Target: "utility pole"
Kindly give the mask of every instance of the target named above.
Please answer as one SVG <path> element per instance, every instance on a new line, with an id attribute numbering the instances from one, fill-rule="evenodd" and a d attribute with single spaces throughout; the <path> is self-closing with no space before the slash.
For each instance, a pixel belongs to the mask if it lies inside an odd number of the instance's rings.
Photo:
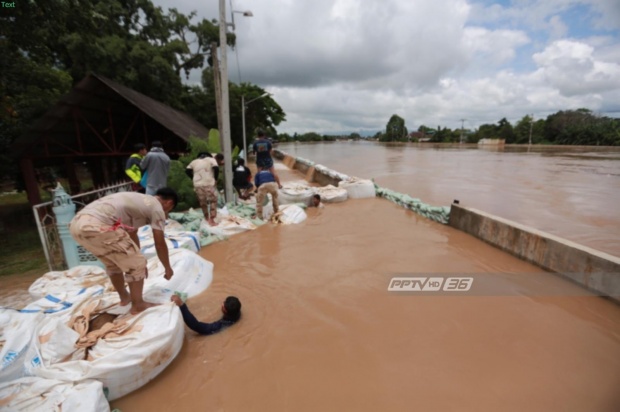
<path id="1" fill-rule="evenodd" d="M 460 141 L 461 145 L 463 143 L 464 131 L 464 121 L 468 119 L 461 119 L 462 125 L 461 130 Z"/>
<path id="2" fill-rule="evenodd" d="M 213 62 L 213 67 L 214 81 L 215 91 L 216 109 L 218 125 L 218 132 L 219 136 L 220 148 L 223 149 L 224 145 L 223 145 L 222 122 L 221 97 L 221 88 L 220 69 L 217 51 L 217 43 L 212 41 L 211 46 L 211 54 Z"/>
<path id="3" fill-rule="evenodd" d="M 532 136 L 533 126 L 534 116 L 532 113 L 530 121 L 529 142 L 528 145 L 531 146 L 532 142 Z"/>
<path id="4" fill-rule="evenodd" d="M 245 97 L 243 94 L 241 98 L 242 104 L 242 126 L 243 146 L 244 160 L 247 165 L 247 149 L 246 136 L 245 115 L 246 105 L 245 101 Z"/>
<path id="5" fill-rule="evenodd" d="M 219 0 L 219 10 L 220 14 L 219 25 L 220 49 L 221 63 L 221 76 L 220 74 L 221 86 L 222 128 L 220 132 L 223 140 L 224 169 L 225 195 L 226 202 L 232 202 L 234 197 L 232 181 L 232 160 L 230 124 L 230 115 L 229 96 L 228 83 L 227 60 L 227 38 L 226 34 L 227 30 L 225 4 L 225 0 Z"/>

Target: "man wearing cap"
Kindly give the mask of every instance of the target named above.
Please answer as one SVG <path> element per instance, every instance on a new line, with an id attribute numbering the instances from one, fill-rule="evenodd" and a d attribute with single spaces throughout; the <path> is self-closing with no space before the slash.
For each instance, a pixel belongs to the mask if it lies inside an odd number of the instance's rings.
<path id="1" fill-rule="evenodd" d="M 170 158 L 164 151 L 160 141 L 153 141 L 151 150 L 148 153 L 145 158 L 141 161 L 140 166 L 147 174 L 146 194 L 154 196 L 158 189 L 162 188 L 167 186 L 167 181 L 170 164 Z"/>

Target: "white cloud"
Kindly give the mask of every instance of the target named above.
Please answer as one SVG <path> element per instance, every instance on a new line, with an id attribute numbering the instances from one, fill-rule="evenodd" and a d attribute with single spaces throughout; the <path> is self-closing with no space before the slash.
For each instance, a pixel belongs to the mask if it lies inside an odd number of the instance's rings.
<path id="1" fill-rule="evenodd" d="M 580 42 L 568 40 L 561 40 L 553 43 L 542 52 L 534 55 L 533 59 L 539 66 L 545 79 L 563 95 L 570 96 L 597 93 L 613 90 L 620 88 L 620 67 L 619 63 L 598 60 L 594 59 L 594 50 L 592 46 Z"/>
<path id="2" fill-rule="evenodd" d="M 393 113 L 406 119 L 408 129 L 417 129 L 418 125 L 460 127 L 463 118 L 467 127 L 476 127 L 483 123 L 494 123 L 504 117 L 513 122 L 532 112 L 538 119 L 560 110 L 586 107 L 602 112 L 620 110 L 620 44 L 618 30 L 620 23 L 620 0 L 513 0 L 508 7 L 485 0 L 485 5 L 473 0 L 276 0 L 234 0 L 234 10 L 252 10 L 254 18 L 235 17 L 240 67 L 243 81 L 250 81 L 270 91 L 287 114 L 287 121 L 277 128 L 282 133 L 376 131 L 383 128 Z M 186 12 L 196 8 L 200 17 L 218 18 L 217 2 L 155 0 L 160 4 L 168 4 Z M 229 79 L 238 81 L 235 52 L 229 52 Z"/>
<path id="3" fill-rule="evenodd" d="M 483 59 L 485 66 L 489 64 L 498 65 L 504 64 L 510 62 L 516 56 L 516 49 L 528 43 L 530 38 L 522 31 L 508 30 L 490 30 L 479 27 L 464 28 L 463 39 L 464 46 L 471 55 L 471 59 Z"/>

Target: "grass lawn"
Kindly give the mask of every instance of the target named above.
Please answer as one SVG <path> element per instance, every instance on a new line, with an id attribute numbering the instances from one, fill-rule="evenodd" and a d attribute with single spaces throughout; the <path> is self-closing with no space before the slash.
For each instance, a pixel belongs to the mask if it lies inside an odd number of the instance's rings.
<path id="1" fill-rule="evenodd" d="M 25 193 L 0 195 L 0 275 L 31 273 L 37 271 L 42 275 L 49 270 L 37 229 L 32 209 L 28 203 Z M 49 195 L 44 200 L 49 200 Z"/>

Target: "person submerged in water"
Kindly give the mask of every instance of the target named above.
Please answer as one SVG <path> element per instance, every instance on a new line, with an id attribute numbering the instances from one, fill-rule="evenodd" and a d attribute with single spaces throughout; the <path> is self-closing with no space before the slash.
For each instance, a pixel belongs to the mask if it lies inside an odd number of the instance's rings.
<path id="1" fill-rule="evenodd" d="M 232 296 L 228 296 L 222 304 L 221 308 L 223 315 L 221 319 L 212 323 L 199 322 L 179 296 L 173 295 L 170 299 L 180 308 L 185 324 L 192 330 L 202 335 L 210 335 L 218 332 L 234 324 L 240 319 L 241 313 L 241 303 L 237 297 Z"/>

